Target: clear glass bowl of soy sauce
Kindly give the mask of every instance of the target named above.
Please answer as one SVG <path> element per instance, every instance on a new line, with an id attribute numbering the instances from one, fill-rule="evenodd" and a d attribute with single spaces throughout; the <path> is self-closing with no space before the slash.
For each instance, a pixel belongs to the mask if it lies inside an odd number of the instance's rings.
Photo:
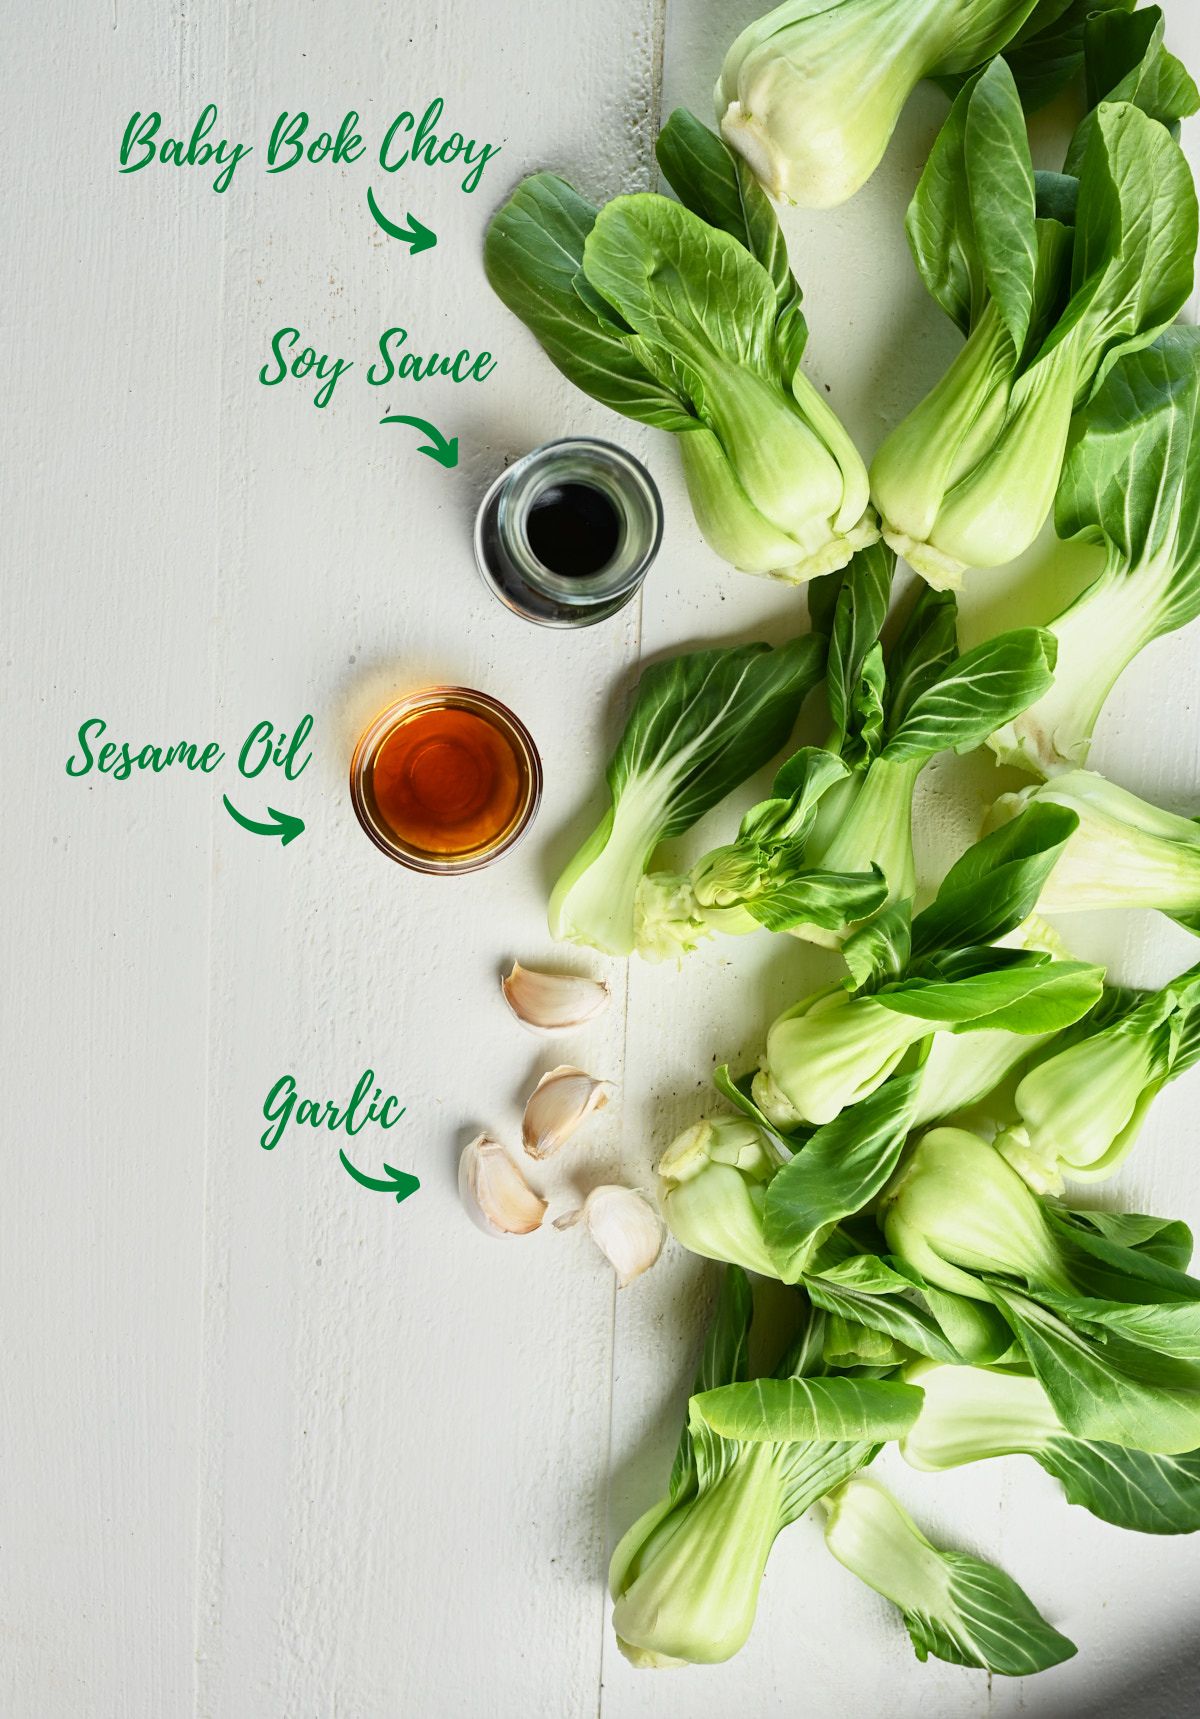
<path id="1" fill-rule="evenodd" d="M 587 626 L 610 617 L 628 602 L 639 588 L 657 552 L 662 537 L 662 504 L 652 478 L 641 463 L 616 445 L 593 439 L 572 437 L 538 447 L 499 476 L 483 499 L 475 525 L 475 553 L 480 573 L 495 596 L 514 612 L 538 624 L 555 627 Z"/>

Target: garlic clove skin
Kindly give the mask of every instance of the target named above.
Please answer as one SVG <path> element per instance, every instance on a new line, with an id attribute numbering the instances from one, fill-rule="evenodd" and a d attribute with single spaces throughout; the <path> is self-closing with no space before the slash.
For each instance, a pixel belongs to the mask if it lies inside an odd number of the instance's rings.
<path id="1" fill-rule="evenodd" d="M 534 1159 L 542 1160 L 556 1152 L 591 1113 L 607 1104 L 609 1082 L 592 1077 L 584 1071 L 569 1065 L 560 1065 L 542 1076 L 526 1104 L 523 1121 L 522 1136 L 525 1152 Z"/>
<path id="2" fill-rule="evenodd" d="M 584 1222 L 592 1238 L 616 1271 L 618 1288 L 622 1289 L 655 1264 L 662 1250 L 666 1229 L 658 1213 L 642 1194 L 622 1185 L 602 1185 L 590 1191 L 582 1207 L 554 1219 L 554 1228 L 563 1230 Z"/>
<path id="3" fill-rule="evenodd" d="M 609 986 L 604 982 L 581 975 L 542 972 L 524 967 L 515 961 L 512 970 L 502 981 L 502 991 L 508 1006 L 521 1022 L 535 1032 L 550 1034 L 574 1030 L 601 1014 L 611 1001 Z"/>
<path id="4" fill-rule="evenodd" d="M 530 1188 L 521 1170 L 498 1141 L 482 1132 L 464 1148 L 459 1160 L 458 1179 L 460 1197 L 469 1216 L 485 1234 L 500 1238 L 529 1234 L 541 1227 L 548 1204 Z"/>

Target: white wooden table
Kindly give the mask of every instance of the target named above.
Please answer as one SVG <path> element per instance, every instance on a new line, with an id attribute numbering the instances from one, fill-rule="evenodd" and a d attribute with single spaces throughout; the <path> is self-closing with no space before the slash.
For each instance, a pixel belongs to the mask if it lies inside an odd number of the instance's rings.
<path id="1" fill-rule="evenodd" d="M 804 622 L 802 598 L 721 567 L 695 533 L 671 445 L 576 396 L 487 289 L 479 257 L 485 217 L 523 172 L 553 165 L 597 197 L 652 185 L 655 123 L 680 100 L 705 115 L 722 48 L 757 9 L 749 0 L 459 0 L 400 11 L 347 0 L 172 7 L 113 0 L 24 10 L 7 30 L 5 551 L 6 1173 L 0 1276 L 6 1331 L 0 1459 L 0 1710 L 14 1719 L 793 1719 L 961 1719 L 988 1714 L 1178 1716 L 1196 1711 L 1196 1545 L 1122 1535 L 1065 1506 L 1041 1471 L 1019 1459 L 896 1483 L 929 1527 L 1002 1561 L 1081 1647 L 1076 1662 L 1026 1684 L 915 1662 L 896 1615 L 825 1556 L 814 1522 L 796 1524 L 775 1547 L 751 1644 L 727 1667 L 635 1674 L 614 1649 L 603 1582 L 607 1545 L 662 1489 L 713 1278 L 677 1250 L 625 1294 L 579 1231 L 497 1246 L 465 1222 L 453 1186 L 457 1150 L 481 1124 L 515 1138 L 522 1098 L 539 1071 L 565 1056 L 619 1082 L 622 1094 L 543 1178 L 558 1210 L 596 1180 L 647 1177 L 658 1147 L 709 1104 L 713 1060 L 748 1061 L 775 1009 L 810 984 L 818 963 L 783 938 L 715 949 L 683 971 L 614 968 L 615 1008 L 587 1035 L 544 1053 L 499 1004 L 500 963 L 545 957 L 544 886 L 596 812 L 595 786 L 639 659 L 700 640 L 786 636 Z M 521 711 L 544 753 L 548 790 L 535 836 L 500 868 L 453 882 L 391 867 L 359 834 L 345 788 L 352 739 L 381 702 L 436 678 L 484 687 Z M 468 533 L 479 495 L 503 464 L 543 439 L 573 431 L 611 436 L 649 460 L 667 503 L 666 545 L 639 607 L 578 636 L 530 629 L 486 597 L 472 566 Z M 900 218 L 941 102 L 922 91 L 871 186 L 847 208 L 787 222 L 813 325 L 810 365 L 867 451 L 945 362 L 954 340 L 908 266 Z M 450 171 L 404 170 L 385 189 L 439 233 L 437 249 L 413 260 L 366 217 L 367 163 L 266 176 L 251 156 L 221 197 L 198 170 L 114 171 L 125 119 L 152 106 L 185 131 L 211 98 L 227 134 L 261 143 L 279 109 L 304 106 L 324 127 L 357 108 L 368 135 L 439 93 L 454 127 L 504 145 L 470 197 Z M 237 829 L 219 803 L 233 777 L 70 780 L 63 769 L 80 721 L 101 714 L 117 738 L 233 743 L 263 716 L 285 726 L 313 712 L 315 758 L 286 801 L 308 828 L 287 850 Z M 1197 806 L 1199 664 L 1194 633 L 1157 646 L 1127 675 L 1103 723 L 1096 764 L 1169 805 Z M 264 1093 L 287 1070 L 308 1094 L 343 1096 L 366 1065 L 409 1106 L 387 1147 L 424 1185 L 405 1207 L 360 1189 L 338 1167 L 335 1139 L 293 1130 L 273 1154 L 258 1148 Z M 1160 1101 L 1118 1194 L 1128 1205 L 1200 1220 L 1195 1076 Z M 480 388 L 436 381 L 372 393 L 361 381 L 380 331 L 404 323 L 418 348 L 489 347 L 500 367 Z M 1157 919 L 1071 927 L 1123 979 L 1157 983 L 1195 957 L 1193 942 Z M 285 324 L 359 364 L 321 412 L 303 385 L 259 386 L 271 332 Z M 939 765 L 926 774 L 919 841 L 927 860 L 966 836 L 995 774 Z M 969 636 L 1039 604 L 1029 571 L 977 580 L 963 606 Z M 427 416 L 462 439 L 454 473 L 416 456 L 409 431 L 378 425 L 383 408 Z M 1167 0 L 1174 47 L 1200 63 L 1200 24 L 1186 0 Z"/>

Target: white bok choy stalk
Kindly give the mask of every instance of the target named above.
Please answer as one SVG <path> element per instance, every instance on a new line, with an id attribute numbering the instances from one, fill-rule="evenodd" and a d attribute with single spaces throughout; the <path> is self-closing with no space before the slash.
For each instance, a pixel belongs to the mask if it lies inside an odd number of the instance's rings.
<path id="1" fill-rule="evenodd" d="M 1036 1062 L 1017 1085 L 1014 1102 L 1020 1121 L 997 1137 L 996 1146 L 1037 1192 L 1061 1193 L 1065 1179 L 1104 1181 L 1114 1175 L 1134 1145 L 1151 1104 L 1163 1087 L 1200 1061 L 1200 966 L 1195 966 L 1158 991 L 1139 996 L 1117 995 L 1116 1008 L 1098 1016 L 1093 1030 L 1090 1021 L 1062 1047 Z"/>
<path id="2" fill-rule="evenodd" d="M 1098 716 L 1125 669 L 1150 642 L 1182 627 L 1200 614 L 1200 329 L 1178 325 L 1166 331 L 1151 347 L 1123 357 L 1075 420 L 1055 506 L 1055 526 L 1060 539 L 1103 545 L 1106 557 L 1102 573 L 1048 627 L 1058 646 L 1053 686 L 989 738 L 1001 760 L 1041 775 L 1086 764 Z"/>
<path id="3" fill-rule="evenodd" d="M 485 244 L 485 266 L 493 289 L 530 328 L 559 369 L 584 391 L 625 416 L 677 433 L 688 489 L 701 531 L 717 553 L 737 567 L 798 583 L 845 565 L 857 548 L 878 538 L 865 467 L 835 414 L 800 368 L 808 331 L 774 211 L 749 172 L 713 134 L 683 110 L 672 117 L 659 140 L 659 154 L 684 203 L 648 193 L 619 197 L 598 211 L 561 178 L 542 172 L 526 180 L 492 219 Z"/>
<path id="4" fill-rule="evenodd" d="M 640 1668 L 721 1662 L 739 1651 L 751 1631 L 765 1565 L 777 1535 L 828 1491 L 873 1459 L 883 1442 L 909 1429 L 921 1404 L 918 1390 L 890 1380 L 819 1376 L 822 1315 L 814 1314 L 775 1378 L 749 1380 L 747 1354 L 751 1320 L 750 1286 L 738 1267 L 727 1268 L 665 1497 L 630 1528 L 614 1551 L 610 1569 L 614 1632 L 623 1655 Z"/>
<path id="5" fill-rule="evenodd" d="M 840 1563 L 900 1609 L 918 1660 L 936 1659 L 1010 1676 L 1027 1676 L 1067 1660 L 1077 1652 L 1074 1644 L 1046 1623 L 1022 1589 L 998 1567 L 968 1554 L 936 1549 L 887 1490 L 872 1479 L 855 1477 L 824 1498 L 826 1545 Z"/>
<path id="6" fill-rule="evenodd" d="M 1042 1384 L 1029 1372 L 921 1361 L 906 1366 L 903 1377 L 924 1392 L 921 1410 L 912 1428 L 899 1441 L 900 1454 L 917 1470 L 939 1471 L 1006 1455 L 1028 1455 L 1062 1484 L 1067 1500 L 1114 1526 L 1145 1533 L 1176 1534 L 1200 1530 L 1200 1451 L 1164 1456 L 1078 1437 L 1064 1425 Z"/>
<path id="7" fill-rule="evenodd" d="M 1130 102 L 1103 102 L 1089 118 L 1073 212 L 1074 182 L 1036 180 L 1017 89 L 1004 61 L 997 59 L 960 93 L 934 148 L 909 211 L 908 233 L 917 267 L 934 298 L 963 331 L 967 342 L 942 379 L 885 441 L 871 464 L 872 492 L 887 540 L 925 579 L 938 588 L 958 586 L 967 567 L 998 567 L 1030 547 L 1052 508 L 1074 415 L 1122 354 L 1150 343 L 1171 323 L 1191 291 L 1197 238 L 1197 200 L 1186 158 L 1165 126 Z"/>
<path id="8" fill-rule="evenodd" d="M 917 82 L 928 76 L 948 80 L 972 70 L 999 52 L 1009 51 L 1028 106 L 1047 101 L 1077 71 L 1082 52 L 1083 10 L 1063 0 L 786 0 L 741 32 L 726 54 L 714 97 L 722 132 L 775 198 L 814 209 L 843 203 L 865 183 L 882 159 L 901 112 Z M 1088 11 L 1100 10 L 1107 0 L 1094 0 Z"/>
<path id="9" fill-rule="evenodd" d="M 1191 1251 L 1191 1237 L 1156 1219 L 1070 1213 L 1036 1196 L 995 1147 L 961 1129 L 939 1128 L 919 1140 L 885 1194 L 881 1209 L 882 1227 L 893 1256 L 931 1285 L 993 1304 L 1003 1315 L 1064 1425 L 1078 1437 L 1169 1456 L 1200 1448 L 1200 1282 L 1180 1269 Z"/>
<path id="10" fill-rule="evenodd" d="M 1056 804 L 1077 814 L 1079 824 L 1050 876 L 1039 902 L 1039 911 L 1052 915 L 1109 908 L 1158 909 L 1194 931 L 1200 929 L 1200 826 L 1194 820 L 1160 809 L 1094 772 L 1079 769 L 1056 774 L 1047 781 L 1000 798 L 989 812 L 989 825 L 996 826 L 1038 804 Z"/>
<path id="11" fill-rule="evenodd" d="M 660 843 L 687 830 L 716 803 L 783 748 L 802 704 L 823 673 L 824 640 L 809 634 L 775 649 L 760 644 L 688 653 L 649 667 L 640 678 L 632 710 L 606 772 L 611 804 L 606 815 L 563 871 L 550 897 L 549 924 L 553 936 L 619 956 L 632 952 L 636 936 L 636 904 L 639 885 Z"/>

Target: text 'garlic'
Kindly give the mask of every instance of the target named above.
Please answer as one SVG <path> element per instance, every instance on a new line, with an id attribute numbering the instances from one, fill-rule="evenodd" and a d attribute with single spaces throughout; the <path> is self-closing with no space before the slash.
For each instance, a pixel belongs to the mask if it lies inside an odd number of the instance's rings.
<path id="1" fill-rule="evenodd" d="M 586 976 L 560 973 L 548 973 L 524 968 L 516 961 L 511 971 L 502 981 L 502 992 L 511 1010 L 523 1024 L 537 1032 L 558 1033 L 576 1029 L 597 1016 L 609 1005 L 610 997 L 608 984 Z"/>
<path id="2" fill-rule="evenodd" d="M 543 1159 L 556 1152 L 592 1111 L 607 1104 L 609 1082 L 596 1079 L 580 1069 L 567 1065 L 560 1065 L 541 1077 L 525 1108 L 522 1134 L 525 1151 L 535 1159 Z"/>
<path id="3" fill-rule="evenodd" d="M 583 1220 L 596 1244 L 610 1261 L 617 1274 L 619 1288 L 625 1287 L 655 1263 L 661 1252 L 664 1239 L 664 1226 L 658 1213 L 640 1193 L 620 1185 L 601 1185 L 590 1192 L 581 1207 L 554 1220 L 555 1229 L 566 1229 Z"/>
<path id="4" fill-rule="evenodd" d="M 520 1169 L 497 1140 L 481 1133 L 465 1147 L 460 1157 L 458 1179 L 460 1196 L 468 1213 L 479 1228 L 489 1235 L 500 1237 L 529 1234 L 541 1226 L 548 1204 L 531 1189 Z"/>

